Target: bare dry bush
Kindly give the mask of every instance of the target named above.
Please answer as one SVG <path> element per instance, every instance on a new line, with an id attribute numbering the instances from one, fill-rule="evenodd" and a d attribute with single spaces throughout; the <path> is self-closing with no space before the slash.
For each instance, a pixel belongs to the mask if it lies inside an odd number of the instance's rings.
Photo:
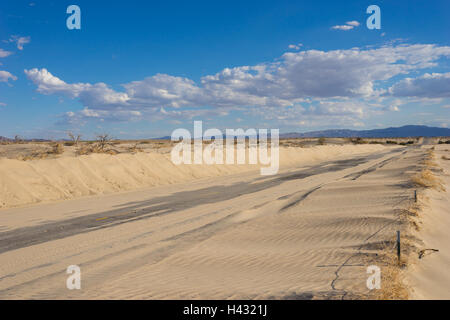
<path id="1" fill-rule="evenodd" d="M 55 143 L 52 148 L 52 149 L 51 153 L 54 154 L 59 155 L 64 153 L 64 147 L 62 143 Z"/>
<path id="2" fill-rule="evenodd" d="M 134 153 L 143 152 L 144 150 L 142 148 L 138 147 L 138 143 L 134 144 L 134 145 L 129 147 L 128 150 L 129 152 Z"/>
<path id="3" fill-rule="evenodd" d="M 72 132 L 68 132 L 67 134 L 71 140 L 71 141 L 65 143 L 66 146 L 78 146 L 79 142 L 80 142 L 82 135 L 79 134 L 75 135 Z"/>
<path id="4" fill-rule="evenodd" d="M 24 155 L 20 155 L 16 158 L 19 160 L 26 161 L 35 160 L 39 160 L 48 158 L 50 156 L 60 155 L 64 153 L 64 147 L 62 143 L 57 142 L 50 145 L 50 149 L 44 149 L 39 150 L 37 149 L 33 149 L 30 153 Z"/>
<path id="5" fill-rule="evenodd" d="M 44 152 L 41 150 L 34 150 L 29 154 L 25 155 L 21 155 L 16 159 L 24 161 L 37 160 L 44 159 L 48 157 L 48 152 Z"/>
<path id="6" fill-rule="evenodd" d="M 419 173 L 411 178 L 412 182 L 417 186 L 427 188 L 433 188 L 441 191 L 445 191 L 445 187 L 443 186 L 442 181 L 438 178 L 428 169 L 424 169 Z"/>
<path id="7" fill-rule="evenodd" d="M 98 134 L 97 137 L 96 143 L 98 148 L 101 152 L 104 152 L 106 148 L 111 146 L 112 144 L 113 146 L 112 139 L 109 134 Z"/>
<path id="8" fill-rule="evenodd" d="M 97 135 L 97 140 L 88 142 L 80 146 L 76 152 L 77 155 L 87 155 L 93 153 L 101 153 L 113 155 L 120 153 L 116 150 L 112 149 L 112 145 L 114 145 L 113 141 L 109 134 L 99 134 L 101 135 Z"/>

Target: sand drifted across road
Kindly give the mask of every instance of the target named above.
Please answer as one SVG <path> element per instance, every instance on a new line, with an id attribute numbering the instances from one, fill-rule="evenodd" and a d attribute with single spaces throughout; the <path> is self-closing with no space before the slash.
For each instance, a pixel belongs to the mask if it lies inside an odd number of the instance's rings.
<path id="1" fill-rule="evenodd" d="M 285 168 L 274 176 L 260 176 L 258 170 L 194 181 L 190 172 L 189 182 L 162 186 L 132 192 L 77 199 L 28 207 L 2 210 L 0 220 L 0 298 L 9 299 L 27 298 L 198 299 L 319 299 L 323 298 L 344 299 L 376 297 L 380 293 L 367 289 L 367 267 L 372 264 L 380 267 L 384 282 L 395 281 L 386 270 L 386 253 L 395 253 L 392 242 L 397 230 L 405 233 L 409 226 L 402 213 L 414 200 L 414 188 L 410 178 L 420 170 L 420 164 L 427 156 L 426 150 L 418 147 L 405 147 L 351 146 L 338 154 L 326 145 L 322 150 L 331 150 L 296 167 Z M 66 268 L 71 265 L 79 265 L 82 275 L 81 290 L 67 290 L 66 285 Z"/>

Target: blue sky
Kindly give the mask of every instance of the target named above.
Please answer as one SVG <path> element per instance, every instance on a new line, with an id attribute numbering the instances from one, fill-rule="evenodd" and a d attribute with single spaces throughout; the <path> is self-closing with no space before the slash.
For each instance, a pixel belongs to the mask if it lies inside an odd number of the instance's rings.
<path id="1" fill-rule="evenodd" d="M 449 1 L 208 1 L 73 1 L 5 0 L 0 3 L 0 135 L 46 138 L 64 138 L 67 131 L 80 132 L 87 138 L 106 131 L 117 138 L 144 138 L 168 135 L 177 127 L 192 128 L 193 120 L 204 120 L 204 127 L 231 128 L 279 128 L 281 132 L 300 132 L 333 128 L 366 129 L 409 124 L 420 124 L 450 127 L 450 42 Z M 81 30 L 69 30 L 66 26 L 66 8 L 73 3 L 81 8 Z M 373 3 L 381 8 L 381 30 L 368 30 L 366 8 Z"/>

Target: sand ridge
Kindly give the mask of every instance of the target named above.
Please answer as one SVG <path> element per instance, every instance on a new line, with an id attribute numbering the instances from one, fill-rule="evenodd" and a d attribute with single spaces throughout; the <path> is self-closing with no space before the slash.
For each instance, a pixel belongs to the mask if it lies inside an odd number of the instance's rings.
<path id="1" fill-rule="evenodd" d="M 111 155 L 105 154 L 93 154 L 82 156 L 66 156 L 58 158 L 27 161 L 0 158 L 0 208 L 6 208 L 59 200 L 73 199 L 78 197 L 111 193 L 196 180 L 202 178 L 215 177 L 258 170 L 261 165 L 174 165 L 170 159 L 170 154 L 166 153 L 151 152 L 145 153 Z M 282 169 L 346 155 L 368 152 L 382 151 L 390 148 L 380 145 L 330 145 L 328 146 L 317 146 L 309 148 L 294 148 L 284 147 L 280 148 L 280 165 Z"/>

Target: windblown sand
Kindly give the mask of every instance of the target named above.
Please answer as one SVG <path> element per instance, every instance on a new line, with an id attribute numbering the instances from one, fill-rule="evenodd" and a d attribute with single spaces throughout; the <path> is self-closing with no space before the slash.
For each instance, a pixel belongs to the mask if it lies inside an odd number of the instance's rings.
<path id="1" fill-rule="evenodd" d="M 360 146 L 326 146 L 307 149 L 284 149 L 281 154 L 282 169 L 277 176 L 263 177 L 253 168 L 240 167 L 236 168 L 173 166 L 165 155 L 144 154 L 111 156 L 97 155 L 84 157 L 26 162 L 2 160 L 2 182 L 8 195 L 2 194 L 5 204 L 14 205 L 40 200 L 47 191 L 50 195 L 45 200 L 69 198 L 95 193 L 101 195 L 26 207 L 0 210 L 0 299 L 48 298 L 177 299 L 346 299 L 371 297 L 373 293 L 366 287 L 368 265 L 378 265 L 384 271 L 384 261 L 379 258 L 386 250 L 396 252 L 390 242 L 397 231 L 407 228 L 399 213 L 414 199 L 409 178 L 419 170 L 417 164 L 424 159 L 425 151 L 419 148 L 405 148 L 365 145 Z M 66 268 L 71 265 L 79 265 L 82 273 L 82 290 L 66 289 Z M 138 191 L 111 193 L 137 187 L 146 187 Z M 3 164 L 14 170 L 5 173 Z M 21 191 L 14 181 L 27 190 Z"/>
<path id="2" fill-rule="evenodd" d="M 164 185 L 195 180 L 201 178 L 214 177 L 259 170 L 260 165 L 176 165 L 172 163 L 169 153 L 146 153 L 109 155 L 105 154 L 93 154 L 82 156 L 64 156 L 59 158 L 25 161 L 0 158 L 0 208 L 5 208 L 58 200 L 64 200 L 91 195 L 107 194 L 116 192 L 134 190 L 146 187 Z M 362 146 L 346 145 L 332 145 L 307 148 L 280 148 L 280 160 L 281 170 L 291 167 L 358 153 L 381 151 L 387 147 L 379 145 L 366 145 Z"/>
<path id="3" fill-rule="evenodd" d="M 437 145 L 434 152 L 435 154 L 434 161 L 437 166 L 431 169 L 435 176 L 441 180 L 442 184 L 447 190 L 445 191 L 439 188 L 425 190 L 423 200 L 423 208 L 420 213 L 421 229 L 415 235 L 419 241 L 419 246 L 418 251 L 425 250 L 423 255 L 419 260 L 417 252 L 414 257 L 413 262 L 410 267 L 407 280 L 411 290 L 411 298 L 416 299 L 450 299 L 450 273 L 449 273 L 450 261 L 450 170 L 450 152 L 450 147 L 447 145 Z"/>

